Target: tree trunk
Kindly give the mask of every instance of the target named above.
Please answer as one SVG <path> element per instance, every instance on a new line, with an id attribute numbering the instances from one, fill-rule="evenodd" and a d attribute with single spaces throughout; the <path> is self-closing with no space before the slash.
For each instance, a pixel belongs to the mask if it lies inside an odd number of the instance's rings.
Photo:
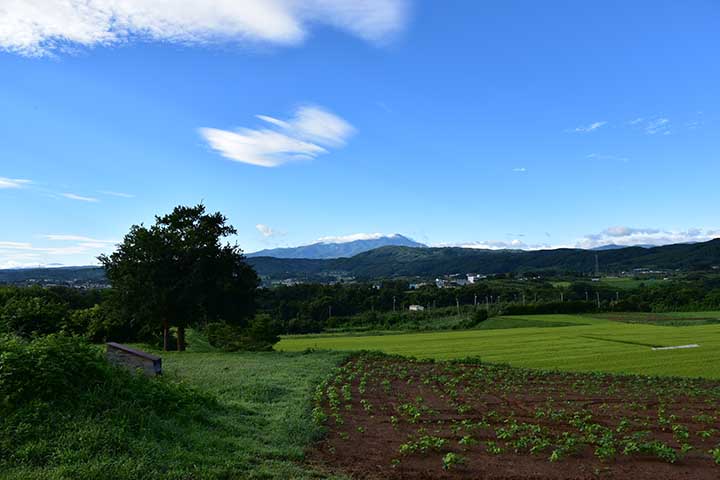
<path id="1" fill-rule="evenodd" d="M 168 321 L 165 317 L 163 320 L 163 351 L 168 351 L 169 344 L 170 340 L 170 334 Z"/>
<path id="2" fill-rule="evenodd" d="M 185 340 L 185 328 L 184 326 L 181 326 L 177 327 L 177 351 L 185 351 L 186 347 Z"/>

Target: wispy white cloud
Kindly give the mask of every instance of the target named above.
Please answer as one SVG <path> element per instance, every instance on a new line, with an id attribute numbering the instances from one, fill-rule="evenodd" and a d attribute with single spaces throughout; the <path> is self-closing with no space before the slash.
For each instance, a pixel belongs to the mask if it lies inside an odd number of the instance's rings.
<path id="1" fill-rule="evenodd" d="M 236 161 L 266 167 L 275 167 L 291 161 L 312 159 L 321 154 L 328 153 L 327 148 L 343 146 L 355 130 L 348 122 L 324 109 L 316 106 L 303 106 L 296 110 L 294 117 L 286 121 L 264 115 L 256 116 L 273 127 L 254 129 L 243 128 L 233 131 L 210 128 L 200 128 L 200 133 L 212 148 L 225 157 Z"/>
<path id="2" fill-rule="evenodd" d="M 595 131 L 609 123 L 605 121 L 598 121 L 585 126 L 580 126 L 573 129 L 569 130 L 570 132 L 581 133 L 587 133 Z"/>
<path id="3" fill-rule="evenodd" d="M 60 195 L 63 197 L 77 201 L 90 202 L 92 203 L 100 201 L 97 198 L 93 197 L 83 196 L 72 193 L 61 193 Z"/>
<path id="4" fill-rule="evenodd" d="M 328 236 L 319 238 L 316 242 L 323 243 L 344 243 L 361 240 L 374 240 L 387 237 L 388 238 L 394 238 L 400 235 L 396 234 L 369 233 L 358 233 L 354 234 L 340 236 Z"/>
<path id="5" fill-rule="evenodd" d="M 4 259 L 0 259 L 0 269 L 13 269 L 36 268 L 41 268 L 49 266 L 43 263 L 35 261 L 23 261 Z"/>
<path id="6" fill-rule="evenodd" d="M 408 0 L 272 0 L 250 1 L 212 0 L 73 0 L 3 0 L 0 4 L 0 49 L 29 56 L 39 56 L 79 47 L 107 46 L 125 43 L 138 39 L 184 44 L 206 45 L 215 43 L 297 45 L 306 38 L 312 24 L 329 25 L 374 43 L 386 42 L 404 28 L 409 16 Z"/>
<path id="7" fill-rule="evenodd" d="M 627 124 L 648 135 L 657 135 L 655 134 L 667 135 L 671 135 L 671 122 L 669 118 L 658 116 L 653 116 L 649 117 L 639 117 L 629 121 Z"/>
<path id="8" fill-rule="evenodd" d="M 78 235 L 58 234 L 48 234 L 46 235 L 42 235 L 42 237 L 52 241 L 79 242 L 83 242 L 99 244 L 115 244 L 120 242 L 118 240 L 106 239 L 97 239 L 90 237 Z"/>
<path id="9" fill-rule="evenodd" d="M 256 228 L 263 237 L 268 238 L 273 236 L 277 234 L 275 230 L 268 226 L 263 224 L 258 224 L 257 223 Z"/>
<path id="10" fill-rule="evenodd" d="M 670 128 L 670 120 L 667 118 L 657 118 L 648 121 L 644 127 L 645 131 L 648 135 L 652 135 L 659 134 L 667 135 L 671 133 Z"/>
<path id="11" fill-rule="evenodd" d="M 13 250 L 24 250 L 31 249 L 33 244 L 25 242 L 0 241 L 0 249 Z"/>
<path id="12" fill-rule="evenodd" d="M 135 198 L 135 195 L 121 192 L 109 191 L 98 191 L 98 193 L 109 196 L 124 198 Z"/>
<path id="13" fill-rule="evenodd" d="M 107 253 L 113 250 L 118 241 L 111 239 L 99 239 L 83 235 L 67 234 L 46 234 L 37 236 L 46 242 L 34 242 L 0 241 L 0 268 L 21 268 L 43 266 L 52 266 L 63 263 L 78 265 L 96 263 L 95 258 L 101 253 Z"/>
<path id="14" fill-rule="evenodd" d="M 623 226 L 612 226 L 596 234 L 587 235 L 576 242 L 574 246 L 580 248 L 593 248 L 610 244 L 629 246 L 636 245 L 651 245 L 655 246 L 678 243 L 701 242 L 708 241 L 720 237 L 720 229 L 694 228 L 683 230 L 672 230 L 653 228 L 642 228 Z"/>
<path id="15" fill-rule="evenodd" d="M 494 240 L 447 243 L 442 243 L 436 244 L 433 246 L 442 247 L 455 247 L 473 249 L 496 250 L 537 250 L 547 248 L 551 248 L 549 244 L 527 243 L 520 239 L 513 239 L 508 241 Z"/>
<path id="16" fill-rule="evenodd" d="M 23 179 L 16 179 L 4 177 L 0 177 L 0 189 L 14 189 L 21 188 L 33 182 L 29 180 Z"/>
<path id="17" fill-rule="evenodd" d="M 511 249 L 516 250 L 531 250 L 565 248 L 575 248 L 590 249 L 608 245 L 633 246 L 639 245 L 658 246 L 680 243 L 704 242 L 720 237 L 720 229 L 704 228 L 691 228 L 683 230 L 673 230 L 654 228 L 641 228 L 625 226 L 612 226 L 598 233 L 586 235 L 574 241 L 561 243 L 528 242 L 520 238 L 514 238 L 510 240 L 488 240 L 463 242 L 437 243 L 432 246 L 441 247 L 454 247 L 495 250 Z M 522 237 L 522 234 L 508 234 L 509 236 Z M 551 238 L 549 232 L 543 233 L 547 238 Z"/>
<path id="18" fill-rule="evenodd" d="M 513 172 L 522 173 L 527 172 L 527 169 L 524 167 L 517 167 L 512 169 Z"/>

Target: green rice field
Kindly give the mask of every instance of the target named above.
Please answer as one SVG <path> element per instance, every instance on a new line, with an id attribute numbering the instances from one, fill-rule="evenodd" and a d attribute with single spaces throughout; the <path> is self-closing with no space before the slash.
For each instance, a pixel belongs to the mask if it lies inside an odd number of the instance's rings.
<path id="1" fill-rule="evenodd" d="M 420 358 L 447 359 L 478 357 L 486 361 L 504 363 L 524 367 L 578 371 L 597 371 L 713 378 L 720 378 L 720 322 L 720 312 L 701 312 L 695 313 L 646 314 L 560 315 L 541 315 L 498 318 L 496 322 L 513 322 L 515 328 L 506 328 L 383 335 L 323 335 L 286 337 L 275 348 L 279 350 L 296 351 L 308 349 L 353 350 L 374 350 Z M 679 346 L 697 343 L 697 348 L 665 350 L 653 350 L 653 347 Z M 524 320 L 533 326 L 524 327 L 520 324 Z M 539 327 L 539 322 L 548 322 L 548 327 Z"/>

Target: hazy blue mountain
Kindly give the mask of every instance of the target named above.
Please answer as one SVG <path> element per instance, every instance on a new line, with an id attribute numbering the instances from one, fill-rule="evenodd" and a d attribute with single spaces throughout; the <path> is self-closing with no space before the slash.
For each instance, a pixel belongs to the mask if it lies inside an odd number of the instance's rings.
<path id="1" fill-rule="evenodd" d="M 393 234 L 369 239 L 361 239 L 352 241 L 334 242 L 320 242 L 309 245 L 296 247 L 268 249 L 248 254 L 247 257 L 268 257 L 290 259 L 288 258 L 309 259 L 329 259 L 349 257 L 381 247 L 392 246 L 399 246 L 419 248 L 424 248 L 428 246 L 399 234 Z"/>

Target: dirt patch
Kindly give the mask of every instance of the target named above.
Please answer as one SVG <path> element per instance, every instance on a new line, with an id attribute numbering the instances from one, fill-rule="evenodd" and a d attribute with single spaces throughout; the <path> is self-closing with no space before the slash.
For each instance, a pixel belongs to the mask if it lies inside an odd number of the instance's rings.
<path id="1" fill-rule="evenodd" d="M 316 418 L 328 426 L 328 435 L 310 451 L 309 460 L 316 467 L 362 479 L 472 478 L 477 479 L 648 479 L 657 480 L 685 478 L 717 480 L 720 476 L 720 390 L 720 382 L 680 379 L 546 372 L 485 364 L 435 363 L 361 354 L 344 365 L 316 391 Z"/>

